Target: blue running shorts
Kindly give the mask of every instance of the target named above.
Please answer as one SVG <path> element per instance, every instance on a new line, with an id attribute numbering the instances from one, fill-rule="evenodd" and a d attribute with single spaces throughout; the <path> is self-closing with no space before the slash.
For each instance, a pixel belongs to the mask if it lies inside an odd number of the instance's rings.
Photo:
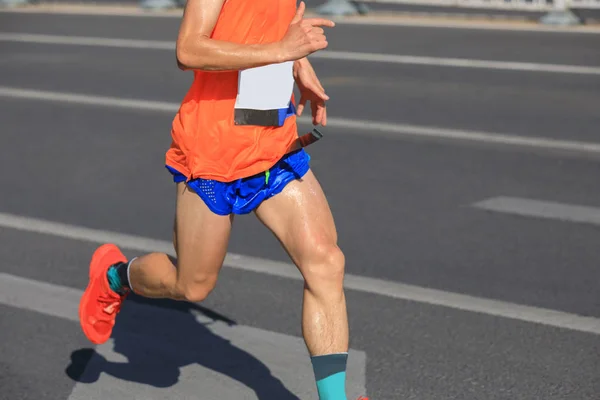
<path id="1" fill-rule="evenodd" d="M 199 195 L 212 212 L 219 215 L 240 214 L 247 214 L 253 211 L 265 200 L 274 196 L 282 191 L 287 184 L 293 180 L 302 178 L 309 170 L 310 157 L 303 148 L 289 153 L 283 157 L 269 170 L 250 177 L 240 179 L 230 182 L 222 182 L 214 180 L 200 178 L 191 180 L 186 184 Z M 173 176 L 174 183 L 185 182 L 188 178 L 172 167 L 166 166 Z"/>

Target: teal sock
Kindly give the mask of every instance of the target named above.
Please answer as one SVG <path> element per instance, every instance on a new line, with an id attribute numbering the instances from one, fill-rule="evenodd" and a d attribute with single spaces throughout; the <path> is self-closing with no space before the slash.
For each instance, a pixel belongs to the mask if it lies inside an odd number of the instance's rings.
<path id="1" fill-rule="evenodd" d="M 122 294 L 126 293 L 130 289 L 130 285 L 128 279 L 128 271 L 129 263 L 121 262 L 110 267 L 107 272 L 107 277 L 110 289 L 117 293 Z"/>
<path id="2" fill-rule="evenodd" d="M 115 292 L 119 293 L 122 289 L 122 284 L 116 266 L 112 266 L 108 269 L 107 276 L 110 288 Z"/>
<path id="3" fill-rule="evenodd" d="M 345 389 L 346 369 L 348 353 L 336 353 L 332 354 L 311 357 L 317 388 L 320 400 L 347 400 Z"/>

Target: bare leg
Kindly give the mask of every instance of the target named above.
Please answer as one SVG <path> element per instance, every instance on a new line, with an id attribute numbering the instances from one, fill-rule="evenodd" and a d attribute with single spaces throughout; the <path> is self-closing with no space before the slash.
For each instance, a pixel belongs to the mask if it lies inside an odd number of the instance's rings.
<path id="1" fill-rule="evenodd" d="M 216 284 L 218 273 L 222 265 L 226 252 L 232 224 L 232 216 L 220 216 L 211 212 L 199 196 L 188 188 L 184 183 L 178 183 L 177 188 L 177 204 L 174 231 L 174 244 L 177 254 L 177 267 L 173 264 L 168 256 L 163 253 L 152 253 L 135 259 L 130 266 L 130 284 L 135 293 L 148 297 L 172 298 L 178 300 L 186 300 L 196 302 L 204 300 Z"/>
<path id="2" fill-rule="evenodd" d="M 344 256 L 337 244 L 337 234 L 333 218 L 325 196 L 313 173 L 309 171 L 302 180 L 294 181 L 287 185 L 283 192 L 264 202 L 256 211 L 257 216 L 277 237 L 301 272 L 305 280 L 302 325 L 303 334 L 308 350 L 312 356 L 326 354 L 348 352 L 348 325 L 345 298 L 343 288 Z"/>

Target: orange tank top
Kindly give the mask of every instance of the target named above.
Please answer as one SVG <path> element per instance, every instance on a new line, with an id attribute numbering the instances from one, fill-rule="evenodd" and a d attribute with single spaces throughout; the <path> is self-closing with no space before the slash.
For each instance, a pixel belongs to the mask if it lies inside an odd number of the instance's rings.
<path id="1" fill-rule="evenodd" d="M 166 154 L 166 164 L 182 173 L 190 179 L 201 178 L 228 182 L 260 173 L 269 169 L 285 154 L 289 147 L 298 136 L 295 116 L 287 117 L 283 126 L 234 125 L 234 110 L 238 87 L 238 71 L 210 72 L 195 70 L 193 82 L 172 123 L 172 143 Z M 296 11 L 296 0 L 226 0 L 211 37 L 215 39 L 243 44 L 258 44 L 274 42 L 283 38 Z"/>

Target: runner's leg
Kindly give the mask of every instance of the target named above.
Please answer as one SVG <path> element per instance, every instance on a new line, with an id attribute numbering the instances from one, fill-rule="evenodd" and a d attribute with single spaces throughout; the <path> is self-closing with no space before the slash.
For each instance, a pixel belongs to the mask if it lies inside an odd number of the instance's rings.
<path id="1" fill-rule="evenodd" d="M 348 325 L 345 298 L 343 288 L 344 264 L 344 256 L 337 244 L 337 233 L 330 209 L 322 189 L 313 173 L 309 170 L 302 179 L 293 181 L 287 185 L 281 193 L 263 202 L 256 210 L 257 217 L 275 234 L 299 269 L 305 279 L 302 320 L 303 335 L 312 360 L 321 400 L 345 399 L 345 371 L 348 347 Z"/>
<path id="2" fill-rule="evenodd" d="M 147 297 L 166 297 L 178 300 L 186 300 L 196 302 L 204 300 L 214 287 L 226 253 L 233 217 L 217 215 L 210 211 L 201 198 L 183 183 L 177 183 L 177 200 L 176 217 L 174 229 L 174 243 L 177 255 L 177 268 L 173 264 L 168 256 L 163 253 L 152 253 L 135 259 L 131 264 L 129 272 L 130 285 L 135 293 Z"/>

